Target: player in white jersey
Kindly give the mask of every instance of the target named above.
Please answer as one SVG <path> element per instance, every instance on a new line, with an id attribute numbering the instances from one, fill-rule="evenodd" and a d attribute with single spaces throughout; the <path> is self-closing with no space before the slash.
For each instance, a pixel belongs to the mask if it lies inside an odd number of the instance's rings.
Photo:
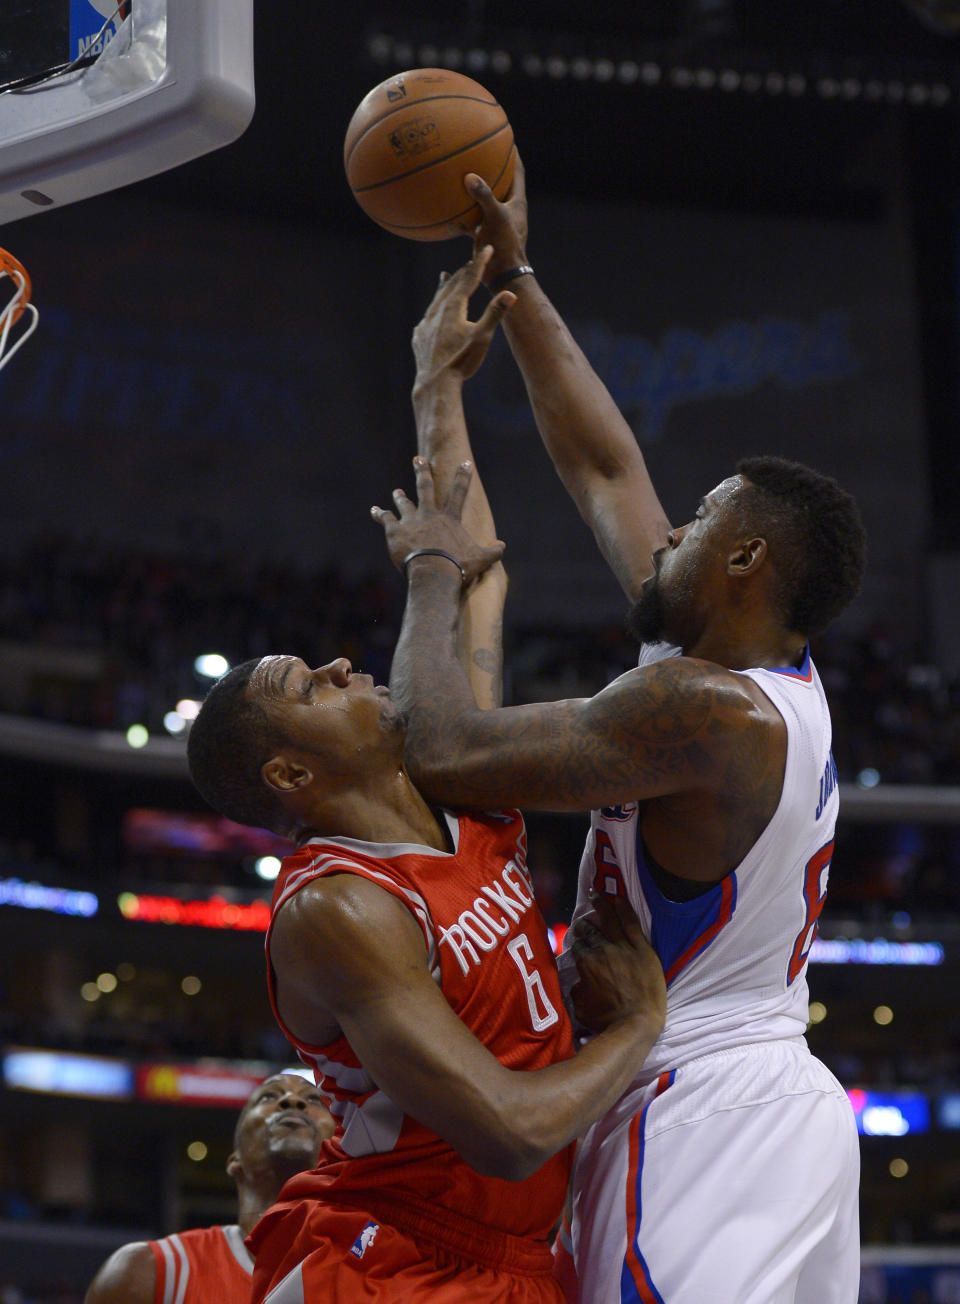
<path id="1" fill-rule="evenodd" d="M 464 806 L 502 803 L 547 810 L 596 809 L 582 871 L 578 914 L 587 917 L 590 891 L 628 897 L 645 923 L 669 979 L 667 1024 L 635 1084 L 582 1141 L 573 1190 L 573 1244 L 583 1304 L 855 1304 L 858 1287 L 858 1145 L 852 1112 L 840 1084 L 807 1050 L 805 961 L 823 903 L 837 804 L 828 712 L 808 646 L 857 593 L 864 563 L 864 534 L 854 501 L 829 478 L 778 458 L 751 458 L 701 500 L 690 524 L 670 529 L 632 433 L 537 283 L 526 258 L 522 166 L 512 200 L 500 205 L 482 182 L 469 183 L 485 214 L 480 237 L 494 243 L 487 284 L 509 284 L 517 299 L 504 321 L 549 452 L 633 604 L 632 627 L 643 643 L 666 639 L 682 655 L 646 648 L 638 666 L 591 699 L 478 712 L 452 653 L 456 621 L 456 571 L 439 563 L 413 578 L 390 687 L 409 715 L 407 763 L 433 799 Z M 440 548 L 463 566 L 475 555 L 470 537 L 434 505 L 429 469 L 417 469 L 419 506 L 397 498 L 398 519 L 377 509 L 395 562 L 419 546 Z"/>
<path id="2" fill-rule="evenodd" d="M 788 742 L 781 799 L 769 824 L 740 864 L 720 881 L 688 900 L 644 847 L 638 802 L 595 810 L 581 867 L 576 915 L 589 911 L 589 896 L 597 890 L 630 899 L 663 964 L 668 986 L 667 1023 L 638 1080 L 581 1146 L 573 1188 L 573 1246 L 583 1301 L 797 1301 L 856 1300 L 858 1287 L 857 1138 L 845 1092 L 802 1041 L 808 1020 L 806 961 L 825 899 L 838 803 L 828 708 L 809 652 L 799 668 L 745 671 L 774 703 L 786 722 Z"/>

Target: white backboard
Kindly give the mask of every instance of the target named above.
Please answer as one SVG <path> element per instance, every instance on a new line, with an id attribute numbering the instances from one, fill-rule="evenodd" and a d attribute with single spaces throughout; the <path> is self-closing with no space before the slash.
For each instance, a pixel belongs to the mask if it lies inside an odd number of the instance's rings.
<path id="1" fill-rule="evenodd" d="M 132 0 L 131 12 L 94 63 L 26 89 L 0 93 L 0 225 L 138 181 L 230 143 L 245 131 L 254 111 L 253 39 L 253 0 Z M 113 8 L 103 0 L 91 0 L 98 12 Z"/>

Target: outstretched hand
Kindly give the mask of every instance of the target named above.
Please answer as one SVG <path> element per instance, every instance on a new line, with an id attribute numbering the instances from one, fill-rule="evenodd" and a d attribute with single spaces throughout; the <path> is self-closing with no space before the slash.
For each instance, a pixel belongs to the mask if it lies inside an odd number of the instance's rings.
<path id="1" fill-rule="evenodd" d="M 414 504 L 401 489 L 393 490 L 395 513 L 373 506 L 370 515 L 383 526 L 391 560 L 402 571 L 411 553 L 426 549 L 440 550 L 460 567 L 466 586 L 502 558 L 505 545 L 499 541 L 490 546 L 479 545 L 461 523 L 462 509 L 473 473 L 472 463 L 465 462 L 458 467 L 446 501 L 442 507 L 437 505 L 432 471 L 426 458 L 415 457 L 414 464 L 418 502 Z M 450 566 L 450 561 L 442 560 L 442 564 Z"/>
<path id="2" fill-rule="evenodd" d="M 595 1033 L 628 1019 L 637 1018 L 656 1034 L 662 1029 L 666 1011 L 666 987 L 660 960 L 644 935 L 640 923 L 628 902 L 620 898 L 601 894 L 593 899 L 593 910 L 577 920 L 573 927 L 572 953 L 575 958 L 579 979 L 572 989 L 571 997 L 577 1019 L 585 1028 Z"/>
<path id="3" fill-rule="evenodd" d="M 454 274 L 441 273 L 440 283 L 424 316 L 414 329 L 412 342 L 417 368 L 417 384 L 425 384 L 446 368 L 466 379 L 473 375 L 482 363 L 500 321 L 515 301 L 516 295 L 509 291 L 498 293 L 488 304 L 477 322 L 470 321 L 467 315 L 470 298 L 480 285 L 493 252 L 492 246 L 477 245 L 469 261 Z"/>
<path id="4" fill-rule="evenodd" d="M 475 173 L 467 173 L 463 182 L 468 193 L 480 207 L 482 219 L 473 234 L 475 249 L 481 249 L 488 245 L 493 245 L 493 252 L 482 276 L 486 283 L 501 272 L 527 263 L 528 210 L 525 187 L 525 169 L 518 153 L 510 193 L 506 201 L 498 201 L 488 184 Z"/>

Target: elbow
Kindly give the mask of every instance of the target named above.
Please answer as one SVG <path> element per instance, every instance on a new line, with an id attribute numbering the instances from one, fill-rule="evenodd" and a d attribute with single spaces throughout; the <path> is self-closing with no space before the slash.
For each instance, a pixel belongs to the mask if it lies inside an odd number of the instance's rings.
<path id="1" fill-rule="evenodd" d="M 497 1178 L 512 1182 L 521 1182 L 530 1177 L 555 1153 L 555 1149 L 544 1150 L 530 1136 L 513 1133 L 496 1138 L 478 1138 L 474 1144 L 461 1150 L 461 1157 L 482 1176 Z"/>
<path id="2" fill-rule="evenodd" d="M 529 1178 L 570 1141 L 574 1134 L 568 1127 L 564 1095 L 544 1091 L 553 1079 L 549 1068 L 536 1072 L 509 1070 L 499 1064 L 483 1087 L 472 1093 L 468 1106 L 458 1118 L 456 1128 L 444 1137 L 467 1164 L 483 1176 L 520 1183 Z M 479 1075 L 472 1080 L 473 1089 L 481 1088 Z"/>

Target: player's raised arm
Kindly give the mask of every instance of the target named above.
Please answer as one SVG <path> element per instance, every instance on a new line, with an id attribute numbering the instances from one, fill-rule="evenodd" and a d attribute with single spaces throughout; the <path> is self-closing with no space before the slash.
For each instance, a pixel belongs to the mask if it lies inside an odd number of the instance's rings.
<path id="1" fill-rule="evenodd" d="M 463 384 L 481 365 L 498 324 L 516 297 L 507 291 L 493 298 L 477 322 L 468 319 L 470 298 L 479 286 L 492 249 L 478 247 L 470 261 L 451 276 L 444 273 L 432 301 L 413 333 L 413 349 L 417 367 L 412 397 L 417 429 L 418 452 L 430 462 L 438 495 L 443 501 L 449 492 L 458 466 L 473 457 L 463 407 Z M 469 587 L 460 615 L 458 651 L 479 707 L 499 706 L 502 699 L 502 619 L 507 587 L 506 571 L 498 562 Z M 489 545 L 497 540 L 492 513 L 479 475 L 472 476 L 463 509 L 463 522 L 476 540 Z"/>
<path id="2" fill-rule="evenodd" d="M 485 216 L 476 238 L 478 246 L 490 243 L 495 248 L 483 278 L 492 291 L 507 286 L 518 297 L 504 325 L 509 343 L 522 372 L 540 433 L 557 470 L 628 598 L 635 601 L 641 584 L 651 570 L 650 554 L 663 545 L 669 524 L 649 476 L 644 458 L 630 427 L 532 272 L 512 274 L 530 266 L 527 254 L 527 208 L 522 161 L 517 159 L 510 200 L 501 204 L 481 178 L 469 173 L 465 184 Z"/>
<path id="3" fill-rule="evenodd" d="M 468 809 L 493 809 L 504 804 L 543 810 L 586 810 L 611 804 L 687 792 L 722 791 L 733 766 L 749 773 L 771 759 L 772 708 L 765 712 L 751 686 L 719 665 L 685 656 L 627 673 L 594 697 L 478 711 L 455 655 L 461 571 L 469 576 L 482 571 L 496 554 L 476 543 L 461 525 L 458 513 L 469 483 L 470 466 L 460 467 L 446 505 L 436 505 L 429 465 L 419 458 L 416 466 L 418 506 L 401 493 L 395 499 L 400 518 L 375 508 L 395 562 L 415 551 L 421 553 L 408 567 L 408 599 L 391 675 L 391 694 L 407 718 L 406 758 L 416 783 L 429 799 Z M 757 793 L 766 807 L 767 793 Z"/>

